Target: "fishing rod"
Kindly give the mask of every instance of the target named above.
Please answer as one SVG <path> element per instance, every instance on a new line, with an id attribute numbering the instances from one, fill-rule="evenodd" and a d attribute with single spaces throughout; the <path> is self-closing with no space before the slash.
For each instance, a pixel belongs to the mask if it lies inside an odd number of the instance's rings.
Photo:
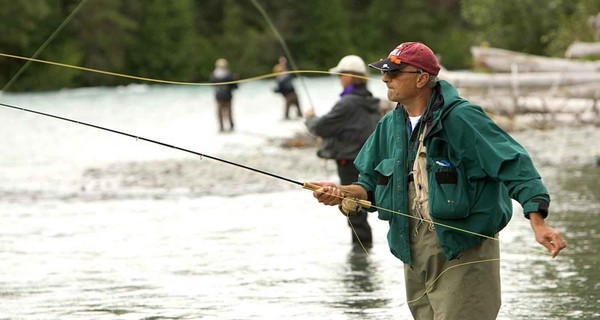
<path id="1" fill-rule="evenodd" d="M 12 105 L 0 102 L 0 106 L 13 109 L 53 118 L 90 127 L 101 130 L 129 137 L 178 150 L 193 154 L 201 157 L 202 158 L 207 158 L 224 163 L 265 175 L 297 185 L 309 190 L 316 191 L 320 189 L 320 186 L 306 182 L 302 182 L 285 177 L 262 170 L 224 159 L 184 148 L 155 140 L 120 131 L 97 125 L 47 113 L 26 108 Z M 355 199 L 364 207 L 369 207 L 371 203 L 365 200 Z"/>

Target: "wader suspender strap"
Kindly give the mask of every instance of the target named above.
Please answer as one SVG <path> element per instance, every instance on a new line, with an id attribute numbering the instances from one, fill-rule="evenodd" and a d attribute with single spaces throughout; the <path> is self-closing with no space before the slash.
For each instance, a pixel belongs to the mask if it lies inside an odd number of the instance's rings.
<path id="1" fill-rule="evenodd" d="M 430 221 L 430 230 L 433 230 L 434 225 L 431 223 L 431 219 L 429 211 L 428 200 L 429 195 L 428 188 L 428 177 L 426 167 L 427 156 L 426 155 L 426 148 L 423 142 L 425 133 L 428 129 L 426 123 L 423 130 L 419 137 L 419 143 L 413 167 L 413 172 L 415 187 L 415 198 L 413 202 L 413 210 L 417 213 L 419 218 Z"/>

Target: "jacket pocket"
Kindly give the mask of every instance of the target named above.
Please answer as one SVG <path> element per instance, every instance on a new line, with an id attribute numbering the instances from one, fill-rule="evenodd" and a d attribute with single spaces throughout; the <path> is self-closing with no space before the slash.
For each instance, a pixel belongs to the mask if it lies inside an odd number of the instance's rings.
<path id="1" fill-rule="evenodd" d="M 391 210 L 393 201 L 393 182 L 392 182 L 394 167 L 396 163 L 396 159 L 384 159 L 375 167 L 375 171 L 377 180 L 374 195 L 375 204 L 379 207 Z M 390 220 L 392 216 L 392 212 L 378 209 L 378 218 L 384 220 Z"/>
<path id="2" fill-rule="evenodd" d="M 437 159 L 433 158 L 428 166 L 430 169 L 428 181 L 429 185 L 430 209 L 430 213 L 432 217 L 440 219 L 459 219 L 466 218 L 470 212 L 470 206 L 467 191 L 465 176 L 461 167 L 454 167 L 447 159 L 439 158 Z"/>

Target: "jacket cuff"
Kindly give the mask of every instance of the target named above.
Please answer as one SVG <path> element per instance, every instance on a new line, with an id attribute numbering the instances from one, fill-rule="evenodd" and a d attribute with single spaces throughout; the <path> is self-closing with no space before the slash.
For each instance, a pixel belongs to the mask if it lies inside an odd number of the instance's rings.
<path id="1" fill-rule="evenodd" d="M 366 200 L 372 203 L 372 204 L 376 206 L 377 205 L 374 201 L 374 193 L 371 191 L 369 191 L 368 186 L 360 182 L 354 182 L 351 184 L 356 185 L 357 185 L 361 187 L 365 190 L 367 194 L 367 198 Z M 376 209 L 372 207 L 371 207 L 367 209 L 362 209 L 365 210 L 368 212 L 372 212 L 376 211 Z"/>
<path id="2" fill-rule="evenodd" d="M 529 219 L 529 213 L 534 212 L 539 212 L 542 216 L 544 219 L 548 216 L 548 212 L 549 204 L 546 200 L 540 199 L 534 199 L 524 205 L 523 206 L 523 210 L 525 217 Z"/>

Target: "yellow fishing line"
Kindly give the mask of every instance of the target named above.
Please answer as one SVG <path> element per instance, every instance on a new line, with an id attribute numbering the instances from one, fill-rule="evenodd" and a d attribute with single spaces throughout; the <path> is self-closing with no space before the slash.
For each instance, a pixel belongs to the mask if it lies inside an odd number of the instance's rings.
<path id="1" fill-rule="evenodd" d="M 428 223 L 431 223 L 451 229 L 473 235 L 492 240 L 496 241 L 500 241 L 498 238 L 482 234 L 476 232 L 461 228 L 430 220 L 428 220 L 408 214 L 403 213 L 398 211 L 370 204 L 370 206 L 378 210 L 384 211 L 398 215 Z M 315 191 L 332 196 L 341 199 L 347 198 L 340 195 L 336 195 L 318 190 Z M 530 248 L 532 252 L 542 253 L 546 254 L 547 252 L 543 250 Z"/>
<path id="2" fill-rule="evenodd" d="M 185 82 L 166 80 L 144 77 L 136 76 L 113 72 L 78 66 L 46 60 L 15 55 L 0 52 L 0 56 L 17 59 L 25 60 L 62 67 L 97 73 L 126 78 L 150 82 L 180 85 L 203 86 L 225 85 L 228 84 L 248 82 L 274 77 L 285 74 L 293 74 L 302 73 L 336 75 L 344 75 L 366 79 L 372 79 L 367 77 L 352 74 L 315 70 L 298 70 L 270 73 L 253 77 L 238 80 L 234 81 L 214 83 L 205 83 Z M 428 222 L 451 229 L 489 239 L 500 241 L 496 238 L 471 231 L 438 222 L 430 221 L 394 210 L 373 205 L 370 206 L 376 209 L 415 219 Z M 335 197 L 343 198 L 340 195 Z"/>
<path id="3" fill-rule="evenodd" d="M 291 74 L 321 74 L 328 75 L 347 76 L 369 80 L 375 80 L 369 77 L 346 73 L 341 73 L 318 70 L 296 70 L 270 73 L 253 77 L 226 82 L 210 83 L 187 82 L 167 80 L 130 75 L 91 68 L 73 65 L 46 60 L 4 53 L 0 53 L 0 57 L 10 58 L 23 60 L 73 69 L 89 72 L 103 74 L 118 77 L 157 83 L 178 85 L 201 86 L 208 86 L 223 85 L 248 82 L 276 77 L 280 75 Z M 494 114 L 488 111 L 487 111 L 487 113 Z"/>
<path id="4" fill-rule="evenodd" d="M 435 283 L 448 271 L 455 268 L 472 264 L 499 261 L 502 259 L 498 258 L 488 258 L 490 259 L 485 259 L 461 263 L 449 267 L 443 270 L 426 288 L 420 296 L 412 300 L 405 301 L 408 304 L 412 304 L 423 298 L 427 294 L 428 294 Z M 451 226 L 441 223 L 428 220 L 393 210 L 373 205 L 371 207 L 381 210 L 400 215 L 410 218 L 422 221 L 423 222 L 431 223 L 474 235 L 482 237 L 491 240 L 500 241 L 499 238 L 489 236 L 477 233 L 472 231 Z M 315 191 L 330 195 L 344 200 L 345 196 L 336 195 L 318 190 Z M 538 249 L 528 248 L 529 251 L 546 254 L 548 252 Z M 366 254 L 370 255 L 367 250 L 359 239 L 359 243 Z M 354 227 L 350 224 L 353 231 L 356 234 Z M 349 216 L 348 221 L 350 222 Z"/>
<path id="5" fill-rule="evenodd" d="M 294 70 L 274 73 L 270 73 L 253 77 L 233 81 L 214 83 L 202 83 L 175 81 L 136 76 L 113 72 L 56 62 L 36 58 L 39 52 L 45 47 L 46 43 L 31 57 L 26 57 L 4 53 L 0 53 L 0 56 L 8 58 L 18 59 L 27 61 L 26 65 L 20 69 L 18 73 L 4 86 L 3 91 L 8 88 L 31 62 L 35 62 L 67 68 L 125 78 L 149 82 L 179 85 L 202 86 L 208 86 L 223 85 L 248 82 L 270 78 L 286 74 L 313 74 L 342 75 L 371 80 L 372 78 L 352 74 L 340 73 L 316 70 L 297 70 L 293 59 L 283 39 L 273 24 L 264 10 L 255 0 L 250 0 L 263 16 L 282 45 L 291 64 Z M 499 241 L 499 239 L 467 230 L 437 222 L 430 221 L 387 208 L 371 205 L 375 209 L 384 211 L 423 221 L 455 230 L 493 240 Z M 417 298 L 406 302 L 413 303 L 424 297 L 431 289 L 441 276 L 451 269 L 461 266 L 477 263 L 481 263 L 500 260 L 500 258 L 489 259 L 462 263 L 449 267 L 444 270 L 430 283 L 422 294 Z M 350 223 L 352 230 L 356 236 L 364 252 L 368 255 L 368 251 L 358 237 L 357 233 L 353 225 Z M 69 19 L 89 0 L 82 0 L 79 5 L 71 14 L 67 19 Z M 66 19 L 55 32 L 57 34 L 68 21 Z M 303 80 L 302 83 L 310 101 L 311 99 L 305 84 Z M 46 42 L 50 42 L 54 36 L 54 33 Z M 329 194 L 342 199 L 345 197 Z M 347 221 L 350 222 L 349 216 Z M 542 252 L 542 250 L 535 250 Z"/>
<path id="6" fill-rule="evenodd" d="M 187 82 L 167 80 L 137 76 L 107 71 L 96 69 L 73 65 L 46 60 L 4 53 L 0 53 L 0 56 L 10 58 L 35 62 L 84 71 L 108 75 L 112 76 L 157 83 L 181 85 L 200 86 L 207 86 L 222 85 L 248 82 L 270 78 L 286 74 L 316 74 L 339 75 L 344 75 L 368 79 L 370 78 L 344 73 L 338 73 L 316 70 L 299 70 L 279 72 L 271 73 L 233 81 L 213 83 L 205 83 Z"/>
<path id="7" fill-rule="evenodd" d="M 358 234 L 351 221 L 350 216 L 347 216 L 347 220 L 349 225 L 359 244 L 367 256 L 371 255 L 370 254 L 362 242 Z"/>
<path id="8" fill-rule="evenodd" d="M 234 81 L 215 83 L 199 83 L 165 80 L 136 76 L 101 70 L 62 63 L 39 59 L 26 57 L 4 53 L 0 53 L 0 56 L 11 58 L 24 60 L 62 67 L 103 74 L 113 76 L 151 82 L 166 84 L 182 85 L 201 86 L 209 86 L 248 82 L 258 80 L 274 77 L 285 74 L 294 74 L 303 73 L 335 75 L 344 75 L 366 79 L 372 79 L 367 77 L 343 73 L 338 73 L 316 70 L 297 70 L 271 73 Z M 370 205 L 375 209 L 434 224 L 458 231 L 478 236 L 488 239 L 499 241 L 498 238 L 493 237 L 438 222 L 431 221 L 390 209 L 374 205 Z M 471 264 L 495 261 L 499 261 L 501 258 L 496 258 L 462 263 L 449 267 L 441 272 L 427 287 L 421 295 L 417 298 L 406 302 L 408 304 L 414 303 L 424 297 L 431 289 L 441 276 L 451 269 Z M 358 239 L 360 245 L 365 253 L 369 256 L 369 253 L 362 242 Z M 353 225 L 350 223 L 353 233 L 358 237 L 357 233 Z M 546 254 L 546 252 L 542 250 L 530 249 L 533 251 Z M 328 194 L 343 199 L 344 197 L 331 194 Z M 350 222 L 349 216 L 348 221 Z"/>
<path id="9" fill-rule="evenodd" d="M 449 267 L 444 270 L 431 282 L 420 296 L 412 300 L 407 301 L 406 303 L 409 304 L 414 303 L 421 299 L 422 298 L 428 293 L 429 293 L 434 284 L 436 283 L 443 274 L 452 269 L 457 267 L 462 266 L 479 263 L 483 263 L 487 262 L 498 261 L 501 259 L 499 258 L 489 258 L 491 259 L 486 259 L 468 262 L 463 263 L 454 265 Z"/>

